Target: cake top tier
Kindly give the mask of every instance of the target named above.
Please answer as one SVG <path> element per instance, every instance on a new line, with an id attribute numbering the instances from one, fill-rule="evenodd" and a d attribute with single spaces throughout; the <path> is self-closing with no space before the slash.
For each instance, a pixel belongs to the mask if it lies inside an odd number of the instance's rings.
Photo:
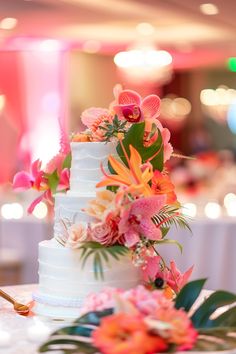
<path id="1" fill-rule="evenodd" d="M 71 144 L 72 160 L 70 172 L 70 194 L 72 193 L 78 195 L 89 195 L 94 196 L 95 194 L 96 185 L 101 179 L 103 175 L 101 169 L 101 163 L 106 171 L 107 165 L 108 156 L 116 154 L 115 144 L 111 143 L 97 142 L 72 142 Z"/>

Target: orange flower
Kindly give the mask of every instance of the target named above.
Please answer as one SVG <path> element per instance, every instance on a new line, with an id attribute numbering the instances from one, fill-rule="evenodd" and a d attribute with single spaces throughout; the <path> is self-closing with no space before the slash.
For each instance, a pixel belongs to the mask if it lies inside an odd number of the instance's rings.
<path id="1" fill-rule="evenodd" d="M 192 323 L 188 316 L 186 312 L 182 310 L 178 310 L 174 308 L 170 308 L 166 309 L 164 308 L 160 308 L 155 312 L 154 316 L 158 321 L 162 321 L 169 324 L 171 326 L 167 334 L 168 342 L 177 345 L 177 350 L 188 350 L 192 348 L 196 342 L 198 333 L 193 327 Z"/>
<path id="2" fill-rule="evenodd" d="M 163 175 L 163 174 L 157 170 L 156 170 L 152 179 L 152 187 L 151 187 L 154 194 L 163 194 L 167 196 L 166 204 L 172 204 L 176 202 L 177 200 L 176 194 L 175 194 L 174 190 L 175 188 L 168 175 Z"/>
<path id="3" fill-rule="evenodd" d="M 100 327 L 93 331 L 92 336 L 94 346 L 98 348 L 103 354 L 152 354 L 163 351 L 167 349 L 167 344 L 163 339 L 156 335 L 151 335 L 148 331 L 148 326 L 144 322 L 140 316 L 129 315 L 124 313 L 119 313 L 106 317 L 102 319 Z"/>
<path id="4" fill-rule="evenodd" d="M 108 160 L 111 166 L 117 174 L 108 175 L 102 167 L 102 169 L 104 176 L 103 180 L 96 185 L 96 187 L 113 186 L 124 186 L 129 187 L 130 192 L 138 190 L 140 194 L 142 194 L 145 196 L 149 196 L 153 194 L 153 193 L 148 183 L 153 176 L 153 172 L 152 165 L 148 164 L 143 170 L 142 165 L 142 160 L 140 155 L 136 149 L 131 145 L 129 146 L 130 152 L 130 159 L 128 156 L 123 146 L 122 146 L 124 154 L 128 164 L 128 168 L 122 163 L 117 160 L 117 159 L 110 155 Z"/>
<path id="5" fill-rule="evenodd" d="M 71 141 L 74 142 L 90 142 L 91 140 L 89 136 L 90 135 L 88 135 L 84 133 L 77 133 L 72 137 Z"/>

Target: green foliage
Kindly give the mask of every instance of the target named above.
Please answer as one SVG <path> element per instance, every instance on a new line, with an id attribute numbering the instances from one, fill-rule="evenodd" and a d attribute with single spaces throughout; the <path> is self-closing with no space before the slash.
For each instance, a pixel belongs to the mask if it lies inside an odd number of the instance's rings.
<path id="1" fill-rule="evenodd" d="M 86 354 L 90 354 L 97 353 L 97 349 L 95 348 L 89 343 L 82 342 L 82 341 L 71 335 L 67 335 L 69 336 L 60 336 L 58 339 L 57 336 L 56 336 L 44 344 L 39 348 L 39 352 L 41 353 L 50 352 L 56 351 L 57 353 L 59 351 L 65 354 L 77 354 L 81 353 Z"/>
<path id="2" fill-rule="evenodd" d="M 132 145 L 139 153 L 142 159 L 143 164 L 144 163 L 151 159 L 150 162 L 153 166 L 154 170 L 163 171 L 163 148 L 162 137 L 160 132 L 158 129 L 158 138 L 151 146 L 147 147 L 143 146 L 143 142 L 145 123 L 143 122 L 141 123 L 137 123 L 132 125 L 125 135 L 125 137 L 122 141 L 124 147 L 129 157 L 130 155 L 130 151 L 129 146 Z M 127 163 L 121 144 L 119 143 L 116 149 L 119 156 L 123 162 L 127 165 Z"/>
<path id="3" fill-rule="evenodd" d="M 102 318 L 107 316 L 113 314 L 113 309 L 105 309 L 107 310 L 90 312 L 84 315 L 79 318 L 70 326 L 62 328 L 52 333 L 50 339 L 39 348 L 39 353 L 47 352 L 51 352 L 60 350 L 65 354 L 79 354 L 77 353 L 90 354 L 97 353 L 97 349 L 92 346 L 89 339 L 94 328 L 99 325 Z"/>
<path id="4" fill-rule="evenodd" d="M 179 309 L 181 308 L 188 312 L 191 308 L 197 299 L 202 290 L 203 287 L 206 281 L 206 279 L 199 279 L 188 283 L 183 287 L 177 296 L 175 300 L 175 308 Z"/>
<path id="5" fill-rule="evenodd" d="M 74 323 L 81 324 L 85 325 L 85 324 L 89 325 L 93 325 L 97 326 L 99 325 L 102 318 L 113 314 L 114 312 L 115 311 L 111 308 L 100 311 L 95 311 L 87 313 L 76 320 Z"/>
<path id="6" fill-rule="evenodd" d="M 164 207 L 157 213 L 159 214 L 154 215 L 152 219 L 153 221 L 156 225 L 160 225 L 165 228 L 170 228 L 173 224 L 177 229 L 178 227 L 183 228 L 187 228 L 191 233 L 191 229 L 185 216 L 179 212 L 179 208 L 178 208 L 174 206 L 168 205 Z"/>
<path id="7" fill-rule="evenodd" d="M 110 138 L 116 137 L 120 133 L 126 133 L 127 129 L 127 121 L 119 120 L 117 115 L 116 114 L 112 122 L 110 123 L 109 121 L 105 121 L 103 126 L 100 126 L 99 128 L 105 131 L 104 138 L 105 136 L 105 141 L 109 142 L 112 139 Z"/>
<path id="8" fill-rule="evenodd" d="M 204 301 L 204 302 L 194 313 L 191 318 L 192 321 L 195 327 L 200 328 L 206 328 L 214 326 L 210 317 L 217 309 L 223 306 L 228 305 L 236 301 L 236 295 L 226 291 L 217 291 L 213 293 Z M 229 314 L 230 314 L 232 310 L 228 313 Z M 216 321 L 215 324 L 217 323 Z"/>
<path id="9" fill-rule="evenodd" d="M 53 194 L 55 193 L 59 182 L 59 178 L 56 170 L 51 174 L 46 175 L 47 177 L 49 186 L 52 193 Z"/>
<path id="10" fill-rule="evenodd" d="M 98 279 L 98 278 L 103 279 L 104 276 L 103 271 L 103 262 L 104 262 L 109 265 L 109 261 L 110 257 L 119 260 L 129 252 L 129 249 L 124 246 L 120 245 L 114 245 L 107 247 L 96 242 L 90 242 L 86 242 L 82 244 L 83 245 L 78 248 L 81 250 L 81 254 L 82 268 L 84 267 L 87 261 L 90 257 L 93 257 L 93 266 L 95 278 Z"/>
<path id="11" fill-rule="evenodd" d="M 172 239 L 161 239 L 163 240 L 159 240 L 155 241 L 156 246 L 157 245 L 170 244 L 176 245 L 179 249 L 182 254 L 183 249 L 182 245 L 177 241 Z"/>
<path id="12" fill-rule="evenodd" d="M 62 167 L 63 169 L 66 168 L 70 169 L 71 165 L 71 163 L 72 157 L 70 152 L 66 157 L 63 163 Z"/>

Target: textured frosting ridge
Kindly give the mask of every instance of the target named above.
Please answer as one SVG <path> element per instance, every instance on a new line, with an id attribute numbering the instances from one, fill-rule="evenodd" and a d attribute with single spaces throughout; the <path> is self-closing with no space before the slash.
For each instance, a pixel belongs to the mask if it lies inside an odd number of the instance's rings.
<path id="1" fill-rule="evenodd" d="M 75 193 L 81 195 L 94 195 L 95 191 L 96 185 L 101 179 L 103 175 L 101 169 L 101 163 L 106 171 L 107 167 L 107 161 L 110 154 L 114 155 L 116 152 L 114 143 L 89 142 L 91 143 L 71 143 L 72 158 L 70 182 L 70 193 Z"/>

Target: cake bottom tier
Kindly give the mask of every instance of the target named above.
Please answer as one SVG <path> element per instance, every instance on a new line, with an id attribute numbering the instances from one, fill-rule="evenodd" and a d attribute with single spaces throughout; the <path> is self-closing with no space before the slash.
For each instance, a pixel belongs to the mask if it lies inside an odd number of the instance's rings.
<path id="1" fill-rule="evenodd" d="M 60 245 L 56 240 L 53 239 L 48 241 L 44 241 L 39 244 L 39 287 L 37 292 L 33 296 L 36 303 L 34 312 L 39 315 L 60 319 L 69 318 L 73 319 L 78 317 L 82 306 L 87 296 L 91 293 L 97 293 L 107 287 L 113 287 L 123 289 L 129 289 L 137 286 L 140 282 L 139 268 L 134 267 L 129 256 L 124 256 L 117 260 L 110 257 L 109 263 L 103 263 L 103 271 L 104 275 L 102 279 L 95 277 L 93 266 L 93 257 L 89 257 L 83 268 L 81 261 L 81 250 L 66 248 Z"/>

